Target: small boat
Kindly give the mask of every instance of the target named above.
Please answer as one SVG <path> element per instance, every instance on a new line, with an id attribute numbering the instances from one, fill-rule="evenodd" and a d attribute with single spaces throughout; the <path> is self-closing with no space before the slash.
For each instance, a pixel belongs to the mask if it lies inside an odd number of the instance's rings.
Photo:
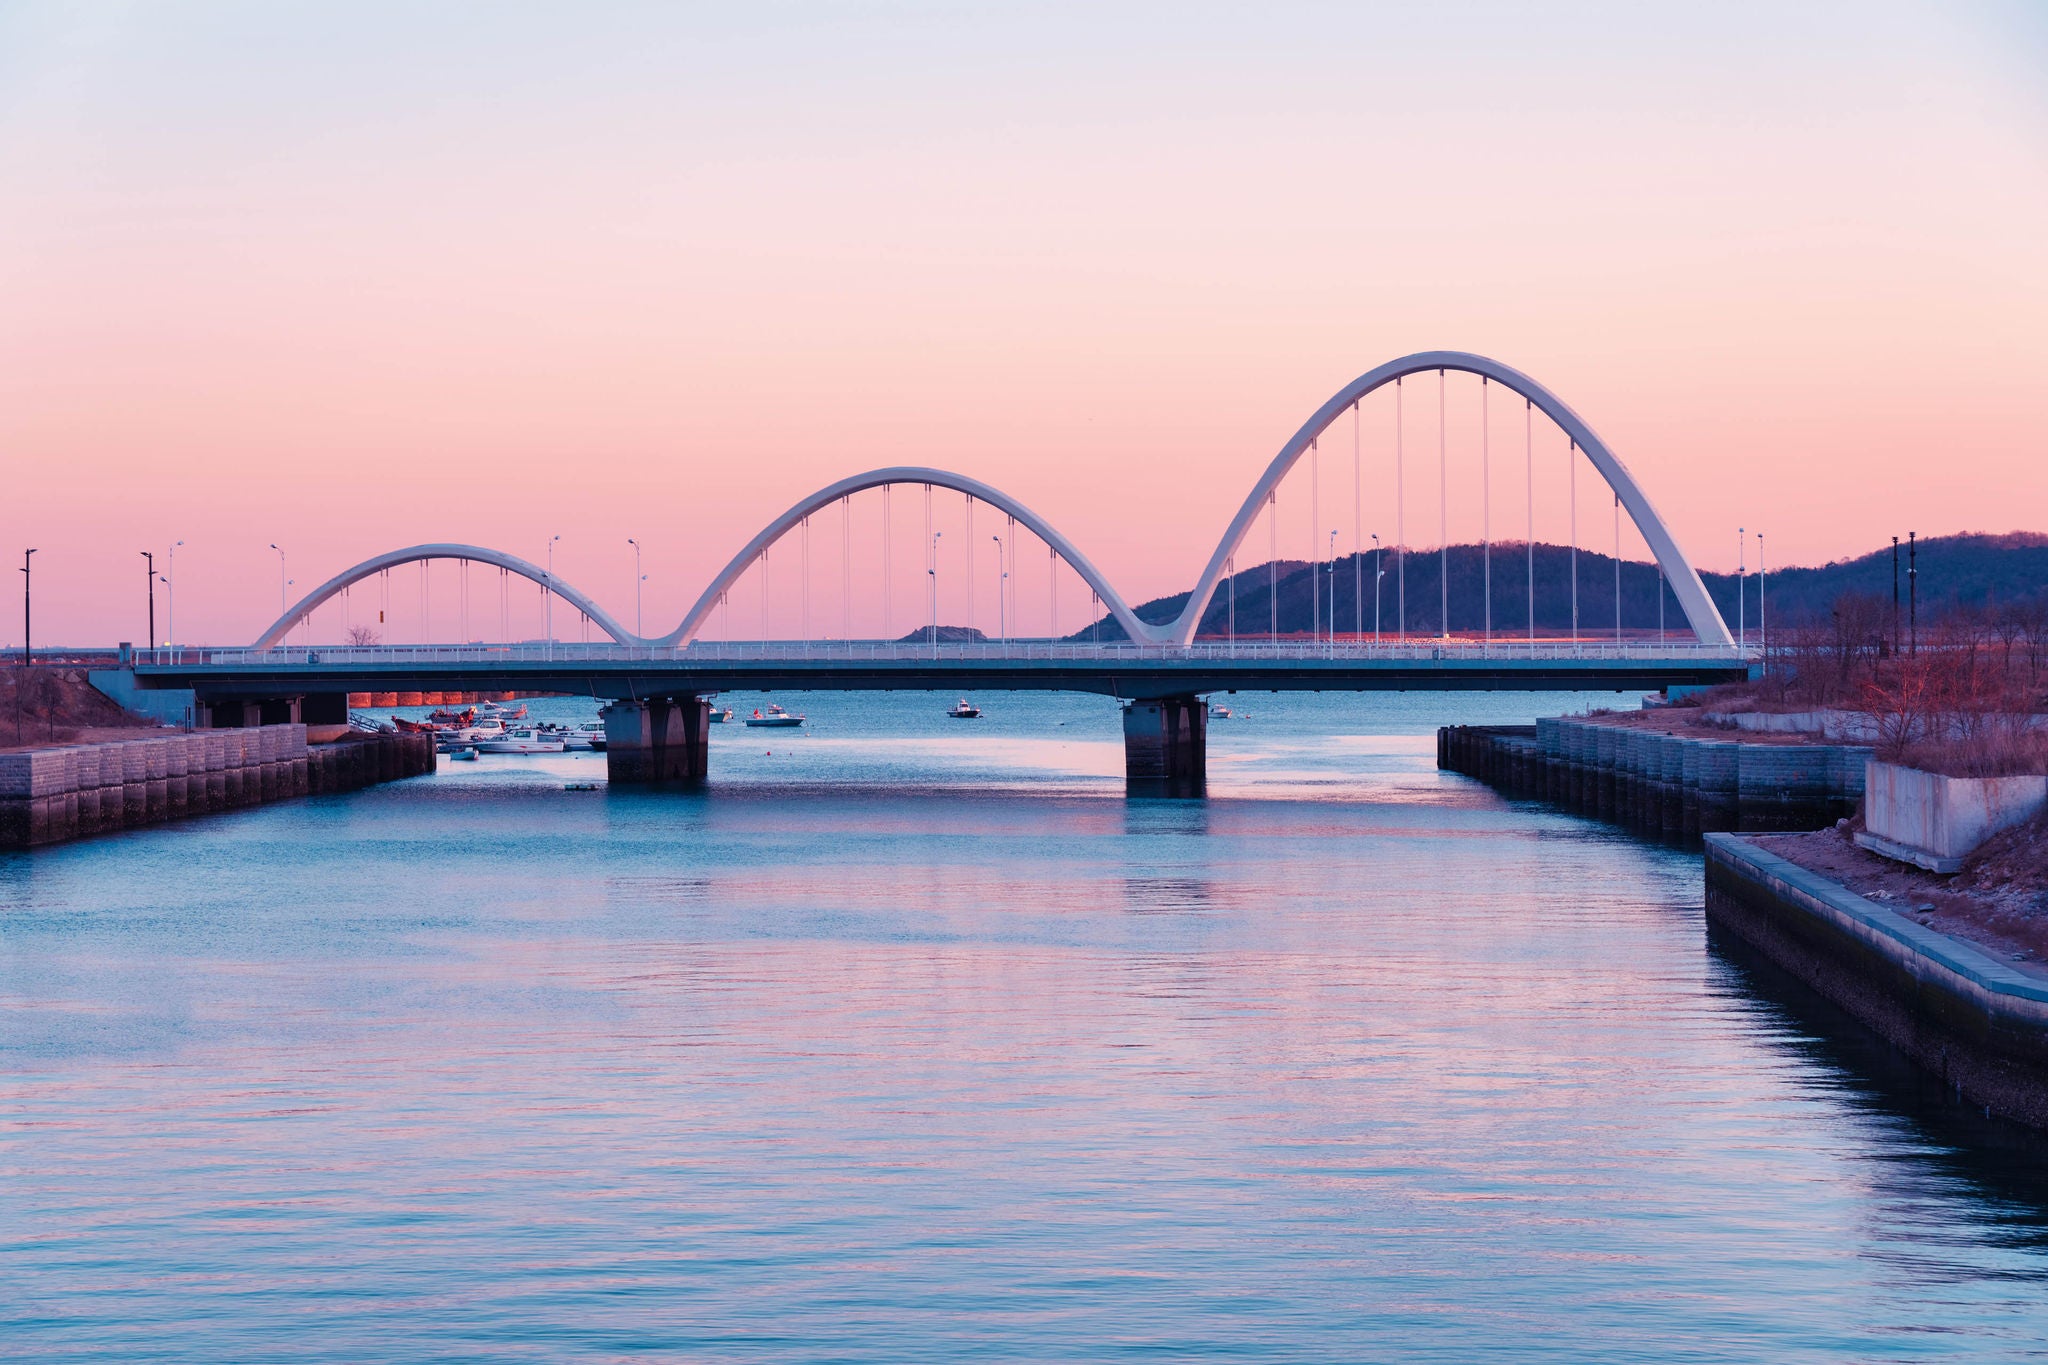
<path id="1" fill-rule="evenodd" d="M 734 710 L 729 706 L 722 707 L 712 706 L 708 712 L 707 718 L 710 723 L 723 723 L 731 721 L 734 716 Z"/>
<path id="2" fill-rule="evenodd" d="M 391 719 L 393 725 L 399 733 L 435 733 L 436 727 L 430 723 L 410 720 L 394 715 Z"/>
<path id="3" fill-rule="evenodd" d="M 757 708 L 743 723 L 750 727 L 787 728 L 802 726 L 806 720 L 804 716 L 790 713 L 779 705 L 771 703 L 766 709 L 766 713 Z"/>
<path id="4" fill-rule="evenodd" d="M 558 732 L 570 750 L 587 750 L 602 751 L 605 746 L 606 735 L 603 721 L 591 720 Z"/>
<path id="5" fill-rule="evenodd" d="M 599 790 L 599 784 L 592 782 L 574 782 L 565 784 L 563 790 L 571 792 L 593 792 Z"/>
<path id="6" fill-rule="evenodd" d="M 460 710 L 448 708 L 439 708 L 431 712 L 427 718 L 429 722 L 437 726 L 466 727 L 474 723 L 477 713 L 475 706 Z"/>
<path id="7" fill-rule="evenodd" d="M 980 718 L 982 714 L 980 708 L 972 705 L 965 698 L 961 698 L 944 713 L 950 718 L 963 719 Z"/>
<path id="8" fill-rule="evenodd" d="M 1231 709 L 1227 706 L 1219 704 L 1211 704 L 1208 714 L 1210 718 L 1219 719 L 1229 719 L 1232 715 Z"/>
<path id="9" fill-rule="evenodd" d="M 527 709 L 523 703 L 513 707 L 509 707 L 493 702 L 483 702 L 480 708 L 480 715 L 484 718 L 507 722 L 517 721 L 526 717 Z"/>
<path id="10" fill-rule="evenodd" d="M 475 761 L 479 759 L 479 752 L 475 746 L 463 746 L 448 751 L 452 759 L 460 761 Z"/>
<path id="11" fill-rule="evenodd" d="M 545 734 L 535 729 L 523 727 L 507 731 L 503 736 L 480 741 L 476 747 L 483 753 L 558 753 L 566 751 L 566 742 L 557 734 Z"/>

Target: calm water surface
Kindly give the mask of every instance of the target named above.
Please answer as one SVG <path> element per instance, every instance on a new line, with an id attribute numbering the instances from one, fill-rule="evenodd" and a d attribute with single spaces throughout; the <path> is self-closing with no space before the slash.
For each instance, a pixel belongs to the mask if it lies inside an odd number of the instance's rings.
<path id="1" fill-rule="evenodd" d="M 1523 719 L 1584 703 L 1569 697 L 1236 698 L 1252 716 L 1214 725 L 1210 801 L 1125 802 L 1115 709 L 1101 698 L 982 696 L 984 722 L 945 721 L 942 697 L 783 697 L 813 716 L 808 734 L 720 728 L 704 793 L 565 792 L 564 782 L 602 777 L 601 757 L 495 758 L 398 785 L 0 859 L 0 1354 L 54 1360 L 692 1359 L 1987 1360 L 2048 1356 L 2048 1187 L 2039 1143 L 1952 1107 L 1852 1029 L 1706 940 L 1698 855 L 1658 848 L 1434 772 L 1432 726 L 1447 720 Z"/>

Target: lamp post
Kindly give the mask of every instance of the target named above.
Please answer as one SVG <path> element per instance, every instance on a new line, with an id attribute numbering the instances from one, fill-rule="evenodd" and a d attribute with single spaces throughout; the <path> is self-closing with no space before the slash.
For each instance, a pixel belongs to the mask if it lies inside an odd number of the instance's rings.
<path id="1" fill-rule="evenodd" d="M 642 612 L 642 586 L 646 578 L 642 570 L 641 547 L 635 538 L 627 537 L 627 543 L 633 546 L 635 555 L 636 591 L 636 633 L 644 637 L 644 628 Z"/>
<path id="2" fill-rule="evenodd" d="M 547 637 L 547 656 L 551 661 L 554 641 L 552 626 L 553 577 L 552 570 L 552 558 L 555 544 L 562 537 L 558 534 L 550 538 L 547 548 L 547 583 L 545 589 L 545 629 Z"/>
<path id="3" fill-rule="evenodd" d="M 999 600 L 999 639 L 1007 643 L 1006 607 L 1007 597 L 1006 585 L 1008 576 L 1001 535 L 996 535 L 991 537 L 995 543 L 998 551 L 999 567 L 998 592 Z"/>
<path id="4" fill-rule="evenodd" d="M 287 587 L 286 576 L 286 559 L 285 552 L 275 543 L 270 543 L 270 547 L 280 555 L 280 612 L 281 616 L 289 607 L 286 591 Z"/>
<path id="5" fill-rule="evenodd" d="M 1893 589 L 1891 647 L 1892 652 L 1896 654 L 1899 641 L 1900 607 L 1900 585 L 1899 538 L 1895 535 L 1891 536 L 1892 550 Z"/>
<path id="6" fill-rule="evenodd" d="M 1916 532 L 1908 531 L 1908 567 L 1907 572 L 1908 592 L 1909 652 L 1917 658 L 1917 547 Z"/>
<path id="7" fill-rule="evenodd" d="M 31 558 L 38 549 L 30 548 L 25 551 L 22 571 L 24 575 L 24 636 L 23 661 L 25 666 L 32 666 L 32 608 L 31 585 L 32 581 Z M 19 688 L 17 694 L 19 702 Z"/>
<path id="8" fill-rule="evenodd" d="M 1336 610 L 1335 593 L 1336 545 L 1338 532 L 1335 528 L 1329 532 L 1330 545 L 1327 572 L 1329 607 L 1329 640 L 1334 646 Z"/>
<path id="9" fill-rule="evenodd" d="M 931 538 L 928 561 L 928 575 L 930 606 L 930 638 L 933 659 L 938 657 L 938 616 L 936 570 L 938 558 L 938 545 L 943 532 L 934 532 Z"/>
<path id="10" fill-rule="evenodd" d="M 145 550 L 138 553 L 146 559 L 146 583 L 148 595 L 148 631 L 145 642 L 148 648 L 154 648 L 156 639 L 154 625 L 154 588 L 156 584 L 157 576 L 154 569 L 153 553 Z"/>
<path id="11" fill-rule="evenodd" d="M 1762 669 L 1767 675 L 1768 669 L 1768 638 L 1766 593 L 1767 577 L 1763 533 L 1759 531 L 1757 535 L 1759 559 L 1759 618 L 1760 648 L 1762 655 Z"/>
<path id="12" fill-rule="evenodd" d="M 184 545 L 185 541 L 177 540 L 170 548 L 168 558 L 168 572 L 165 578 L 167 588 L 168 614 L 166 644 L 174 644 L 176 635 L 175 624 L 175 549 Z"/>
<path id="13" fill-rule="evenodd" d="M 1738 527 L 1738 569 L 1736 579 L 1738 598 L 1738 645 L 1746 653 L 1746 606 L 1747 602 L 1746 579 L 1746 556 L 1747 536 L 1746 527 Z"/>
<path id="14" fill-rule="evenodd" d="M 1381 557 L 1382 549 L 1380 536 L 1373 532 L 1370 537 L 1374 545 L 1375 579 L 1374 641 L 1377 645 L 1381 638 L 1381 581 L 1384 575 L 1381 565 Z"/>

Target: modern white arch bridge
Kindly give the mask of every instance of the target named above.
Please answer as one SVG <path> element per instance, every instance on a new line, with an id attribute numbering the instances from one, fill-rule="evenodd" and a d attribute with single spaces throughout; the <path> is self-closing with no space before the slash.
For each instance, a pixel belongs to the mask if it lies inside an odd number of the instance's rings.
<path id="1" fill-rule="evenodd" d="M 1176 616 L 1144 620 L 1099 568 L 1048 519 L 996 487 L 944 469 L 893 466 L 845 478 L 799 500 L 735 553 L 670 632 L 642 637 L 550 569 L 487 547 L 439 542 L 389 551 L 340 572 L 291 605 L 249 648 L 140 650 L 129 687 L 184 692 L 205 724 L 230 724 L 294 714 L 312 723 L 344 723 L 348 692 L 515 690 L 580 693 L 604 698 L 614 780 L 689 780 L 705 775 L 708 697 L 730 690 L 1044 689 L 1088 691 L 1126 697 L 1126 752 L 1134 789 L 1200 790 L 1208 693 L 1242 690 L 1505 689 L 1635 689 L 1726 681 L 1746 675 L 1749 661 L 1645 491 L 1588 423 L 1542 384 L 1499 362 L 1467 352 L 1427 351 L 1381 364 L 1341 388 L 1283 444 L 1237 509 Z M 1083 582 L 1121 639 L 1065 637 L 949 642 L 937 631 L 935 566 L 930 627 L 905 640 L 805 639 L 740 642 L 698 638 L 737 582 L 801 527 L 807 563 L 810 519 L 871 489 L 925 489 L 929 545 L 929 489 L 951 490 L 988 507 L 1033 535 Z M 1372 552 L 1373 631 L 1366 633 L 1362 524 L 1353 518 L 1352 631 L 1338 632 L 1336 553 L 1309 574 L 1317 627 L 1309 639 L 1279 636 L 1278 548 L 1265 565 L 1269 631 L 1237 631 L 1237 602 L 1258 571 L 1234 572 L 1263 510 L 1273 527 L 1280 484 L 1347 413 L 1352 414 L 1355 505 L 1357 415 L 1366 396 L 1393 385 L 1398 485 L 1402 382 L 1429 373 L 1438 378 L 1439 547 L 1440 630 L 1420 636 L 1408 628 L 1406 494 L 1396 497 L 1396 542 Z M 557 597 L 610 638 L 608 643 L 531 642 L 321 646 L 289 643 L 318 607 L 399 565 L 446 560 L 486 565 L 537 584 L 550 610 Z M 1485 630 L 1468 638 L 1451 638 L 1447 460 L 1443 452 L 1443 374 L 1472 374 L 1521 398 L 1528 469 L 1528 547 L 1506 547 L 1496 586 L 1490 475 L 1485 486 Z M 1569 439 L 1573 480 L 1580 452 L 1614 495 L 1613 637 L 1580 631 L 1576 484 L 1572 506 L 1571 639 L 1536 638 L 1534 414 L 1540 413 Z M 1622 638 L 1620 527 L 1624 512 L 1654 559 L 1660 625 L 1655 639 Z M 1527 571 L 1527 620 L 1518 631 L 1493 630 L 1494 603 L 1519 567 Z M 1223 639 L 1199 634 L 1226 583 L 1230 628 Z M 1380 630 L 1380 600 L 1386 578 L 1394 578 L 1396 629 Z M 1689 638 L 1674 642 L 1661 627 L 1666 597 L 1675 604 Z M 850 612 L 851 570 L 841 579 L 842 609 Z"/>

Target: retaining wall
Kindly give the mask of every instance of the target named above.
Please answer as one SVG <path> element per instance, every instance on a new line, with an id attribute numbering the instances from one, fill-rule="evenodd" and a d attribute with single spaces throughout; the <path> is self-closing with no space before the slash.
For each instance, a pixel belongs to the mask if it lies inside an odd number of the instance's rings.
<path id="1" fill-rule="evenodd" d="M 97 743 L 57 746 L 0 754 L 0 848 L 28 848 L 164 821 L 316 793 L 342 791 L 434 770 L 435 759 L 430 735 L 376 735 L 309 747 L 304 725 L 292 724 L 201 731 Z"/>
<path id="2" fill-rule="evenodd" d="M 1452 726 L 1438 731 L 1438 767 L 1477 778 L 1511 794 L 1549 800 L 1575 811 L 1667 837 L 1692 838 L 1708 832 L 1810 830 L 1854 814 L 1862 795 L 1867 747 L 1851 745 L 1769 745 L 1677 735 L 1584 719 L 1546 718 L 1531 726 Z"/>
<path id="3" fill-rule="evenodd" d="M 2048 979 L 2023 972 L 1980 947 L 1941 934 L 1735 835 L 1713 834 L 1706 838 L 1706 917 L 1714 928 L 1733 934 L 1846 1010 L 1943 1080 L 1963 1099 L 2038 1128 L 2048 1128 Z"/>

